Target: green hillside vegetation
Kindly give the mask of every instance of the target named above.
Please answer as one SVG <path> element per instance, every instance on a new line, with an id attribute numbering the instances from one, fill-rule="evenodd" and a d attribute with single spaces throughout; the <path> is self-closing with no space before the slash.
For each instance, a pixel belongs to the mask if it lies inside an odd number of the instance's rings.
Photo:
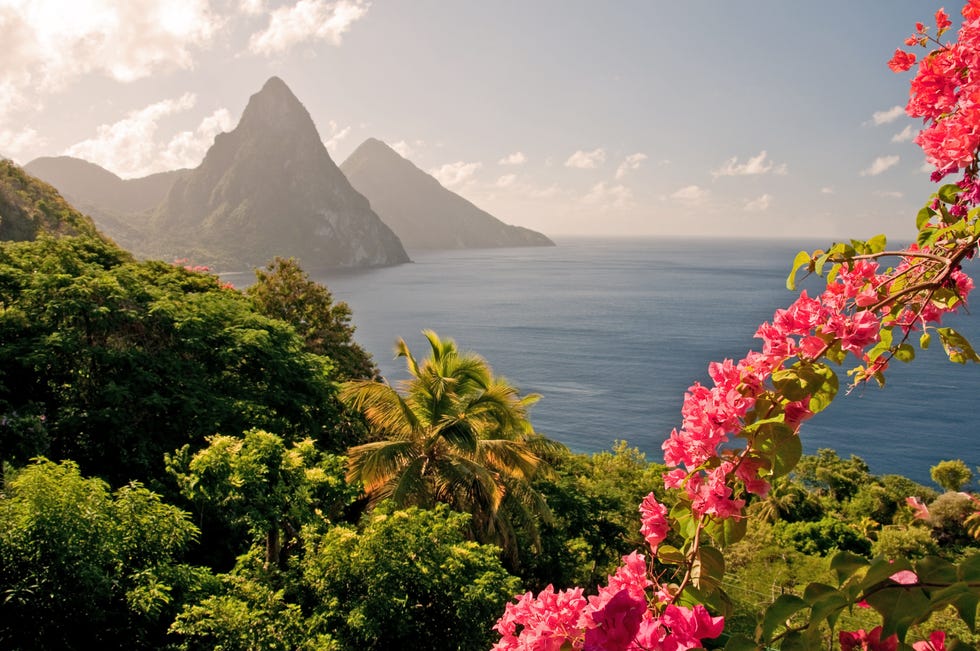
<path id="1" fill-rule="evenodd" d="M 354 341 L 349 309 L 310 279 L 294 261 L 274 260 L 244 294 L 207 272 L 154 261 L 141 262 L 92 231 L 57 195 L 10 166 L 0 196 L 13 197 L 38 226 L 32 237 L 0 244 L 0 649 L 450 650 L 490 648 L 503 606 L 521 591 L 597 585 L 632 551 L 645 549 L 637 505 L 651 489 L 669 506 L 660 475 L 665 469 L 624 443 L 594 455 L 575 454 L 535 432 L 528 417 L 533 399 L 495 375 L 487 361 L 430 332 L 428 356 L 418 359 L 401 347 L 415 380 L 402 393 L 377 380 L 373 361 Z M 938 464 L 932 474 L 941 492 L 896 475 L 874 476 L 862 460 L 821 449 L 749 507 L 748 535 L 727 553 L 728 635 L 753 632 L 761 609 L 779 594 L 799 594 L 810 581 L 834 582 L 829 557 L 842 549 L 858 556 L 938 554 L 952 561 L 979 552 L 972 521 L 971 470 L 955 459 Z M 838 625 L 857 628 L 868 614 L 854 608 Z M 906 503 L 911 495 L 929 507 L 928 516 Z M 962 641 L 977 643 L 968 630 L 953 629 Z"/>
<path id="2" fill-rule="evenodd" d="M 34 239 L 41 233 L 56 235 L 86 235 L 92 237 L 100 237 L 92 220 L 71 207 L 57 192 L 54 188 L 28 175 L 10 160 L 0 159 L 0 240 L 26 241 Z"/>

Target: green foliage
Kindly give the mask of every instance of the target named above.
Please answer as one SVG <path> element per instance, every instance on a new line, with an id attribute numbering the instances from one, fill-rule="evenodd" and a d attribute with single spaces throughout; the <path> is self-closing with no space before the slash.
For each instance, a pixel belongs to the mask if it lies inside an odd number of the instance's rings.
<path id="1" fill-rule="evenodd" d="M 971 542 L 971 537 L 968 532 L 965 523 L 966 519 L 978 510 L 977 505 L 971 497 L 964 493 L 948 492 L 941 495 L 929 505 L 930 518 L 929 522 L 933 528 L 933 534 L 937 542 L 942 546 L 954 545 L 960 546 Z"/>
<path id="2" fill-rule="evenodd" d="M 197 533 L 187 515 L 137 484 L 121 488 L 113 495 L 102 480 L 83 478 L 74 463 L 41 460 L 9 476 L 0 504 L 0 646 L 7 648 L 78 649 L 100 646 L 107 648 L 144 647 L 159 644 L 176 609 L 210 580 L 206 571 L 177 564 L 177 558 Z"/>
<path id="3" fill-rule="evenodd" d="M 886 558 L 902 558 L 917 559 L 938 553 L 939 549 L 928 529 L 923 527 L 886 526 L 878 533 L 876 540 L 872 546 L 872 551 L 875 556 L 882 556 Z"/>
<path id="4" fill-rule="evenodd" d="M 959 459 L 954 460 L 946 460 L 938 463 L 930 469 L 930 475 L 933 480 L 946 491 L 956 492 L 962 490 L 963 487 L 972 480 L 973 474 L 965 462 Z"/>
<path id="5" fill-rule="evenodd" d="M 291 651 L 302 649 L 313 651 L 333 651 L 327 640 L 316 641 L 307 639 L 305 622 L 300 607 L 285 600 L 282 590 L 277 591 L 259 582 L 241 576 L 225 575 L 222 579 L 223 586 L 219 594 L 209 596 L 198 603 L 187 607 L 177 616 L 169 631 L 181 638 L 178 648 L 184 651 Z"/>
<path id="6" fill-rule="evenodd" d="M 851 526 L 837 519 L 826 517 L 815 522 L 779 523 L 776 528 L 777 539 L 803 553 L 824 555 L 835 550 L 844 550 L 864 555 L 870 554 L 871 548 L 869 541 Z"/>
<path id="7" fill-rule="evenodd" d="M 520 585 L 501 567 L 497 549 L 465 540 L 469 516 L 452 512 L 442 504 L 434 510 L 410 509 L 398 511 L 385 504 L 371 512 L 361 531 L 338 526 L 319 537 L 310 537 L 302 571 L 310 593 L 314 633 L 328 632 L 346 649 L 362 651 L 395 649 L 452 650 L 488 648 L 492 642 L 491 626 Z"/>
<path id="8" fill-rule="evenodd" d="M 280 567 L 282 552 L 288 552 L 298 543 L 297 534 L 302 526 L 335 518 L 356 496 L 358 490 L 343 481 L 345 458 L 319 452 L 311 438 L 288 446 L 281 437 L 259 430 L 252 430 L 241 437 L 217 436 L 208 438 L 208 446 L 191 456 L 187 445 L 176 454 L 168 456 L 168 470 L 176 479 L 184 495 L 213 518 L 218 518 L 228 525 L 245 527 L 254 542 L 264 542 L 266 569 Z"/>
<path id="9" fill-rule="evenodd" d="M 816 455 L 803 457 L 794 470 L 794 475 L 808 488 L 815 491 L 819 495 L 826 495 L 838 502 L 851 498 L 870 477 L 868 465 L 860 458 L 852 455 L 849 460 L 842 460 L 835 451 L 828 449 L 819 449 Z"/>
<path id="10" fill-rule="evenodd" d="M 133 262 L 117 248 L 92 238 L 41 239 L 36 242 L 0 244 L 0 392 L 0 447 L 4 460 L 18 465 L 34 455 L 76 460 L 86 473 L 99 475 L 118 486 L 135 477 L 147 481 L 162 479 L 162 454 L 219 432 L 237 433 L 263 426 L 293 441 L 311 436 L 337 452 L 356 440 L 344 426 L 327 358 L 303 351 L 303 343 L 288 324 L 258 314 L 242 294 L 222 286 L 216 277 L 157 262 Z"/>
<path id="11" fill-rule="evenodd" d="M 519 573 L 527 588 L 536 592 L 551 584 L 557 589 L 578 585 L 588 589 L 594 588 L 619 566 L 622 557 L 646 545 L 639 532 L 641 524 L 637 506 L 654 486 L 662 485 L 660 478 L 666 467 L 649 463 L 641 452 L 619 441 L 608 451 L 585 455 L 563 451 L 547 456 L 557 476 L 536 481 L 535 486 L 545 497 L 554 517 L 552 521 L 541 526 L 541 551 L 535 551 L 531 545 L 521 545 Z"/>
<path id="12" fill-rule="evenodd" d="M 0 157 L 0 240 L 31 241 L 40 236 L 73 236 L 80 235 L 103 238 L 97 231 L 93 221 L 73 208 L 49 185 L 29 175 L 11 161 Z"/>
<path id="13" fill-rule="evenodd" d="M 541 455 L 557 445 L 535 434 L 526 414 L 538 395 L 519 396 L 517 389 L 495 375 L 487 362 L 477 355 L 459 351 L 452 340 L 441 340 L 433 331 L 425 331 L 432 355 L 419 364 L 402 340 L 397 345 L 398 354 L 406 359 L 412 379 L 405 383 L 404 394 L 383 383 L 362 380 L 343 384 L 340 398 L 352 408 L 363 412 L 375 441 L 350 448 L 348 480 L 362 484 L 372 503 L 389 498 L 399 506 L 415 505 L 429 507 L 441 502 L 473 516 L 471 525 L 475 539 L 496 543 L 516 556 L 515 526 L 521 525 L 537 544 L 537 522 L 550 516 L 546 503 L 530 482 L 549 471 Z"/>
<path id="14" fill-rule="evenodd" d="M 306 349 L 310 352 L 328 357 L 333 361 L 338 379 L 343 380 L 378 378 L 378 371 L 370 355 L 353 340 L 354 327 L 351 323 L 351 310 L 345 302 L 335 302 L 328 288 L 310 279 L 295 259 L 276 257 L 264 270 L 256 269 L 256 282 L 244 291 L 262 314 L 284 321 L 293 326 L 303 339 Z"/>

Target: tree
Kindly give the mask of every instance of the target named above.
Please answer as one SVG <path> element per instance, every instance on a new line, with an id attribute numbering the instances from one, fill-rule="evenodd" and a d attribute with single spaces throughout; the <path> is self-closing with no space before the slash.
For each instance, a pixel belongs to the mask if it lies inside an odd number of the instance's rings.
<path id="1" fill-rule="evenodd" d="M 963 486 L 970 482 L 972 478 L 972 473 L 966 463 L 959 459 L 952 460 L 941 461 L 930 469 L 930 475 L 933 480 L 947 492 L 957 492 L 961 490 Z"/>
<path id="2" fill-rule="evenodd" d="M 264 270 L 256 268 L 256 282 L 244 291 L 262 314 L 291 324 L 303 339 L 309 352 L 329 357 L 334 363 L 338 379 L 343 380 L 378 378 L 378 371 L 371 357 L 353 338 L 355 328 L 351 323 L 351 310 L 345 302 L 335 302 L 328 288 L 310 279 L 295 259 L 276 257 Z"/>
<path id="3" fill-rule="evenodd" d="M 400 393 L 386 384 L 372 381 L 356 381 L 343 384 L 341 399 L 365 415 L 376 441 L 349 448 L 348 481 L 361 483 L 372 504 L 389 498 L 399 507 L 415 505 L 430 508 L 441 502 L 473 515 L 472 527 L 478 540 L 495 542 L 513 551 L 515 521 L 534 531 L 537 518 L 548 518 L 549 511 L 541 495 L 530 484 L 549 469 L 537 452 L 550 444 L 535 434 L 526 414 L 538 395 L 520 396 L 514 386 L 495 376 L 486 361 L 474 354 L 460 352 L 452 340 L 441 340 L 433 331 L 425 331 L 432 355 L 419 364 L 402 339 L 396 346 L 397 355 L 405 358 L 411 378 Z"/>
<path id="4" fill-rule="evenodd" d="M 154 647 L 162 645 L 169 622 L 185 600 L 189 600 L 212 580 L 208 571 L 179 564 L 179 557 L 198 532 L 186 514 L 136 483 L 111 493 L 103 480 L 82 477 L 76 464 L 40 460 L 10 475 L 0 498 L 0 647 L 7 648 L 69 649 Z"/>
<path id="5" fill-rule="evenodd" d="M 449 651 L 489 648 L 491 640 L 491 626 L 497 613 L 518 587 L 518 580 L 508 574 L 500 564 L 497 548 L 466 541 L 469 515 L 452 512 L 443 504 L 430 511 L 414 507 L 397 511 L 389 501 L 368 514 L 360 531 L 338 525 L 319 537 L 311 537 L 303 562 L 304 582 L 309 590 L 314 632 L 327 632 L 350 651 L 392 650 Z"/>
<path id="6" fill-rule="evenodd" d="M 208 446 L 191 456 L 188 446 L 168 458 L 168 470 L 177 480 L 183 494 L 211 517 L 223 520 L 226 524 L 245 527 L 255 542 L 262 542 L 265 551 L 264 566 L 267 571 L 283 566 L 283 555 L 301 542 L 298 538 L 301 527 L 317 521 L 326 521 L 337 516 L 356 494 L 343 480 L 344 458 L 320 452 L 310 438 L 288 446 L 281 437 L 261 430 L 252 430 L 240 437 L 218 435 L 208 438 Z"/>
<path id="7" fill-rule="evenodd" d="M 0 389 L 0 454 L 7 463 L 22 464 L 34 455 L 76 460 L 85 473 L 100 475 L 116 487 L 136 478 L 147 482 L 163 480 L 162 454 L 219 432 L 236 434 L 260 426 L 295 441 L 309 436 L 337 452 L 360 440 L 360 433 L 346 426 L 328 358 L 304 351 L 302 341 L 287 323 L 259 314 L 243 294 L 223 286 L 216 277 L 159 262 L 133 262 L 126 253 L 95 238 L 42 238 L 35 242 L 0 244 Z"/>

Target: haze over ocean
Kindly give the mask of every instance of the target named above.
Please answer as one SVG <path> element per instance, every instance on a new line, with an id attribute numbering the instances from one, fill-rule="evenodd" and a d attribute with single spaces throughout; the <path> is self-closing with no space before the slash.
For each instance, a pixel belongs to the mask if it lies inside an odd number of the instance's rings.
<path id="1" fill-rule="evenodd" d="M 696 380 L 707 383 L 707 364 L 712 360 L 739 359 L 762 343 L 752 337 L 758 325 L 795 298 L 783 285 L 795 252 L 830 245 L 828 241 L 628 239 L 560 239 L 556 248 L 525 248 L 411 253 L 415 263 L 366 271 L 313 274 L 351 307 L 357 328 L 355 339 L 373 354 L 385 377 L 394 382 L 407 376 L 403 360 L 393 360 L 393 342 L 401 336 L 419 358 L 429 351 L 420 330 L 429 328 L 486 358 L 497 373 L 506 377 L 523 392 L 541 393 L 542 399 L 530 412 L 535 429 L 580 453 L 606 449 L 622 438 L 657 461 L 662 459 L 660 444 L 679 423 L 684 391 Z M 876 474 L 899 473 L 928 484 L 930 466 L 952 454 L 974 467 L 980 463 L 975 413 L 980 387 L 980 366 L 950 364 L 936 338 L 933 346 L 910 365 L 893 362 L 885 389 L 870 384 L 838 397 L 830 407 L 805 424 L 801 432 L 806 453 L 831 446 L 844 458 L 852 454 L 862 457 Z M 946 321 L 980 345 L 980 317 L 965 315 Z M 807 282 L 812 294 L 822 284 Z"/>

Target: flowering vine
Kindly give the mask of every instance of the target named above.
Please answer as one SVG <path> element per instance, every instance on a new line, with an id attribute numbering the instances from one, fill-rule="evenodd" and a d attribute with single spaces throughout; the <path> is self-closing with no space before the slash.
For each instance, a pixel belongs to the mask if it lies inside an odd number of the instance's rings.
<path id="1" fill-rule="evenodd" d="M 974 282 L 961 269 L 963 261 L 974 256 L 980 240 L 978 158 L 980 147 L 980 0 L 968 0 L 956 43 L 940 41 L 953 24 L 943 9 L 935 13 L 936 36 L 921 22 L 905 45 L 932 49 L 923 57 L 898 49 L 888 66 L 899 73 L 920 65 L 911 85 L 907 114 L 925 120 L 917 141 L 934 169 L 934 182 L 962 171 L 959 182 L 941 186 L 917 216 L 918 239 L 905 249 L 889 250 L 884 236 L 835 244 L 827 249 L 797 254 L 786 285 L 793 290 L 800 271 L 827 277 L 825 290 L 812 297 L 805 291 L 756 330 L 760 350 L 709 365 L 710 386 L 694 383 L 684 396 L 681 425 L 664 441 L 665 485 L 677 498 L 670 510 L 651 493 L 640 503 L 641 530 L 652 557 L 633 552 L 595 595 L 586 597 L 580 588 L 523 595 L 509 605 L 495 627 L 502 637 L 493 650 L 679 651 L 698 647 L 723 632 L 726 603 L 722 584 L 725 548 L 746 533 L 746 505 L 755 497 L 766 497 L 773 480 L 790 472 L 801 458 L 800 425 L 832 403 L 841 386 L 836 367 L 851 366 L 846 372 L 850 386 L 873 380 L 884 384 L 884 374 L 892 361 L 909 362 L 936 337 L 953 363 L 980 362 L 980 358 L 963 335 L 941 324 L 944 316 L 965 306 Z M 839 585 L 811 584 L 802 595 L 781 594 L 762 615 L 754 639 L 731 636 L 726 649 L 818 648 L 843 611 L 858 603 L 878 611 L 883 624 L 870 631 L 842 631 L 836 638 L 842 649 L 903 649 L 909 626 L 926 620 L 935 611 L 953 606 L 972 630 L 980 592 L 980 558 L 970 558 L 956 565 L 941 559 L 866 559 L 843 551 L 830 561 Z M 917 651 L 945 651 L 946 634 L 938 631 L 911 646 Z"/>

